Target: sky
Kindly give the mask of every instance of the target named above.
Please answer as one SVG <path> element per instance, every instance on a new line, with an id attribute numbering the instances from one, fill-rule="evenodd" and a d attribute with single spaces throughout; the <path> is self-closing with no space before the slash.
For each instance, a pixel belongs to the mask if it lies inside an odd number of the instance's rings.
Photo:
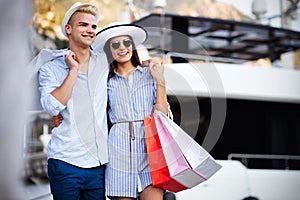
<path id="1" fill-rule="evenodd" d="M 247 15 L 253 17 L 255 17 L 252 12 L 252 4 L 253 0 L 218 0 L 219 2 L 223 2 L 234 6 Z M 266 7 L 267 11 L 265 15 L 265 17 L 269 17 L 277 15 L 281 14 L 280 13 L 280 4 L 281 0 L 265 0 Z M 298 12 L 298 19 L 291 22 L 291 24 L 290 29 L 298 31 L 300 31 L 300 3 L 298 3 L 299 7 Z M 274 18 L 274 19 L 270 21 L 266 20 L 262 20 L 262 24 L 266 24 L 270 23 L 271 26 L 280 27 L 281 27 L 281 20 L 278 18 Z"/>

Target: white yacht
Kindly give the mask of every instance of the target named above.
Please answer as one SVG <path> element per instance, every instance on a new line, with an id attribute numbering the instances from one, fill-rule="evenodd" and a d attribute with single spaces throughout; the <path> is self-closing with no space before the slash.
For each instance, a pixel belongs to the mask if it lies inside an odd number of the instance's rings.
<path id="1" fill-rule="evenodd" d="M 208 150 L 214 158 L 224 167 L 208 180 L 191 189 L 176 193 L 176 199 L 180 200 L 193 199 L 224 199 L 228 200 L 257 199 L 269 200 L 280 199 L 296 200 L 300 198 L 299 188 L 300 184 L 300 126 L 299 122 L 300 104 L 300 32 L 251 23 L 200 17 L 181 16 L 169 14 L 152 14 L 134 22 L 148 29 L 149 36 L 145 44 L 153 55 L 163 55 L 166 65 L 166 81 L 169 100 L 175 121 L 200 144 Z"/>
<path id="2" fill-rule="evenodd" d="M 209 179 L 195 187 L 175 194 L 177 200 L 197 199 L 206 200 L 224 199 L 229 200 L 255 199 L 264 200 L 299 200 L 300 196 L 300 135 L 300 65 L 299 61 L 300 53 L 300 32 L 251 23 L 199 17 L 182 16 L 169 14 L 150 14 L 132 23 L 142 26 L 148 31 L 149 35 L 145 45 L 152 55 L 162 56 L 166 64 L 166 80 L 169 102 L 174 115 L 174 120 L 215 158 L 222 165 L 222 169 Z M 36 185 L 26 187 L 26 194 L 29 199 L 47 200 L 52 199 L 46 179 L 46 156 L 43 150 L 42 141 L 35 141 L 41 153 L 28 155 L 28 164 L 27 177 Z M 49 130 L 42 124 L 47 124 L 47 117 L 40 113 L 35 113 L 38 118 L 38 128 L 45 144 Z M 31 122 L 37 123 L 35 118 Z"/>

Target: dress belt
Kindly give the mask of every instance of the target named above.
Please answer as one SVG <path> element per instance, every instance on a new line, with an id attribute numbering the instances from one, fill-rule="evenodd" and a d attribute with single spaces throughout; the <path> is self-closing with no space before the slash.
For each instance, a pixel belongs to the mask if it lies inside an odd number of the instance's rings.
<path id="1" fill-rule="evenodd" d="M 134 140 L 135 140 L 135 135 L 133 126 L 133 122 L 144 122 L 144 120 L 128 120 L 130 121 L 125 121 L 117 122 L 113 123 L 113 125 L 115 124 L 128 123 L 129 125 L 129 138 L 130 142 L 129 140 L 130 148 L 130 167 L 132 170 L 132 145 L 131 141 Z"/>

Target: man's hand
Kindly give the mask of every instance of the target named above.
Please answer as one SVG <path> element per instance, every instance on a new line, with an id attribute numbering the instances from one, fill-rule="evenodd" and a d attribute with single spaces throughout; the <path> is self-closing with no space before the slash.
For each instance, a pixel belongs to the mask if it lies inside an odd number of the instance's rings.
<path id="1" fill-rule="evenodd" d="M 66 64 L 67 64 L 71 71 L 73 69 L 77 71 L 79 70 L 79 65 L 80 67 L 78 60 L 77 61 L 75 53 L 70 50 L 68 50 L 68 52 L 65 57 Z"/>

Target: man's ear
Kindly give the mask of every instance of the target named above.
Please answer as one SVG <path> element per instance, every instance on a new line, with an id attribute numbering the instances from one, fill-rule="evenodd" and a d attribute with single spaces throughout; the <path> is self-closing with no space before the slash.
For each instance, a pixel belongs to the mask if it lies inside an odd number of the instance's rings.
<path id="1" fill-rule="evenodd" d="M 72 29 L 70 25 L 71 24 L 67 24 L 66 23 L 65 28 L 67 34 L 68 36 L 71 32 L 71 28 Z"/>

